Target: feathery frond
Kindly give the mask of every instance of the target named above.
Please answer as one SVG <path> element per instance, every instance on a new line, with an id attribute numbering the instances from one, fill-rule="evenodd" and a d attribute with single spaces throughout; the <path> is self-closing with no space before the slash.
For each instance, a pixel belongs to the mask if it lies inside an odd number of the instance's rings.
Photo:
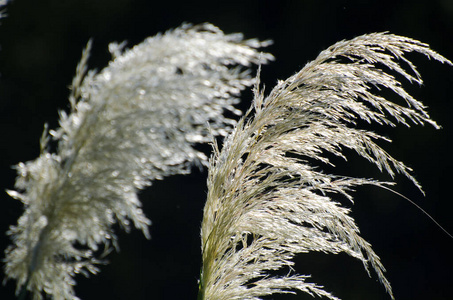
<path id="1" fill-rule="evenodd" d="M 411 82 L 423 83 L 415 67 L 403 54 L 410 52 L 417 52 L 441 62 L 453 65 L 450 61 L 430 49 L 428 45 L 409 38 L 385 33 L 374 33 L 339 42 L 322 52 L 299 72 L 284 81 L 280 81 L 266 98 L 256 87 L 253 105 L 226 140 L 221 151 L 216 148 L 210 163 L 208 179 L 208 196 L 201 230 L 203 262 L 200 284 L 199 299 L 220 300 L 255 299 L 275 293 L 288 293 L 297 290 L 332 299 L 338 299 L 316 284 L 306 282 L 307 276 L 296 275 L 292 271 L 286 276 L 273 276 L 273 271 L 292 267 L 295 254 L 316 251 L 335 254 L 343 252 L 362 261 L 366 270 L 371 266 L 392 298 L 392 289 L 384 274 L 384 267 L 369 243 L 360 236 L 358 227 L 349 213 L 349 209 L 339 204 L 338 199 L 343 196 L 352 201 L 351 193 L 356 186 L 367 184 L 381 186 L 389 184 L 372 179 L 358 178 L 324 173 L 321 169 L 323 164 L 331 164 L 328 154 L 344 158 L 343 149 L 351 149 L 393 177 L 397 172 L 405 175 L 419 188 L 408 167 L 385 152 L 375 141 L 388 139 L 370 131 L 356 128 L 357 120 L 393 126 L 398 123 L 430 124 L 436 128 L 440 128 L 429 116 L 422 104 L 407 93 L 392 73 L 401 75 Z M 405 100 L 407 107 L 396 104 L 372 92 L 373 87 L 378 89 L 387 88 Z"/>
<path id="2" fill-rule="evenodd" d="M 237 113 L 234 105 L 241 90 L 253 83 L 253 79 L 241 67 L 272 59 L 271 54 L 260 54 L 256 49 L 269 44 L 255 40 L 244 40 L 241 34 L 226 35 L 212 24 L 187 25 L 148 39 L 129 50 L 123 51 L 124 45 L 110 44 L 113 60 L 98 74 L 86 68 L 90 43 L 84 53 L 73 82 L 70 97 L 70 113 L 60 112 L 60 128 L 50 131 L 51 138 L 45 129 L 41 142 L 41 155 L 35 160 L 17 165 L 18 176 L 15 187 L 19 191 L 8 191 L 11 196 L 22 201 L 26 209 L 16 225 L 9 230 L 14 243 L 6 250 L 5 271 L 8 277 L 17 280 L 17 291 L 31 290 L 34 299 L 42 299 L 42 291 L 56 299 L 77 299 L 73 292 L 74 276 L 78 273 L 96 273 L 101 244 L 107 248 L 117 240 L 111 226 L 118 221 L 127 230 L 131 222 L 147 236 L 150 220 L 143 214 L 137 191 L 166 176 L 189 172 L 191 165 L 207 165 L 207 157 L 192 146 L 209 141 L 212 135 L 224 135 L 235 125 L 235 121 L 224 116 L 225 111 Z M 50 153 L 48 149 L 50 139 L 58 142 L 56 153 Z"/>

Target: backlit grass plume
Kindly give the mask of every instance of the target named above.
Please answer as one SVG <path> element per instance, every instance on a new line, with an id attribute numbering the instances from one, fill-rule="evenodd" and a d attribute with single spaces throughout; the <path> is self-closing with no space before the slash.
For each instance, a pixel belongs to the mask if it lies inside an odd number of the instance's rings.
<path id="1" fill-rule="evenodd" d="M 31 291 L 34 299 L 41 299 L 43 292 L 57 299 L 77 299 L 73 292 L 74 275 L 78 273 L 96 273 L 101 249 L 117 242 L 111 226 L 118 221 L 127 230 L 131 222 L 149 238 L 148 227 L 150 222 L 140 209 L 141 204 L 137 197 L 137 191 L 151 184 L 153 180 L 174 174 L 187 173 L 192 165 L 205 165 L 208 157 L 193 148 L 194 144 L 210 141 L 212 135 L 225 135 L 236 122 L 224 116 L 225 111 L 237 113 L 234 105 L 241 90 L 254 82 L 247 71 L 242 71 L 241 67 L 272 59 L 272 55 L 259 53 L 256 49 L 268 44 L 253 40 L 243 40 L 241 33 L 226 35 L 213 25 L 204 24 L 197 26 L 187 25 L 149 39 L 127 51 L 123 51 L 123 45 L 111 44 L 112 61 L 100 73 L 86 70 L 89 48 L 84 52 L 72 85 L 69 113 L 60 112 L 60 128 L 48 132 L 46 127 L 41 140 L 41 154 L 36 160 L 16 165 L 18 176 L 15 187 L 18 191 L 8 191 L 11 196 L 23 202 L 25 209 L 17 224 L 9 229 L 14 244 L 6 249 L 5 270 L 7 277 L 17 280 L 17 292 Z M 53 153 L 48 149 L 51 140 L 57 141 L 57 150 Z"/>
<path id="2" fill-rule="evenodd" d="M 322 166 L 331 164 L 328 157 L 337 156 L 346 159 L 342 150 L 351 149 L 393 177 L 397 173 L 403 174 L 420 188 L 407 166 L 392 157 L 376 144 L 376 140 L 390 140 L 370 131 L 356 128 L 358 120 L 392 126 L 399 122 L 407 126 L 411 123 L 438 126 L 429 116 L 422 103 L 410 96 L 391 73 L 421 85 L 422 81 L 414 65 L 403 56 L 408 52 L 417 52 L 435 60 L 452 65 L 450 61 L 430 49 L 428 45 L 412 39 L 385 33 L 375 33 L 361 36 L 351 40 L 338 42 L 323 52 L 299 72 L 284 81 L 280 81 L 266 98 L 256 85 L 253 105 L 226 140 L 221 151 L 216 148 L 209 167 L 208 194 L 201 231 L 203 263 L 200 281 L 199 299 L 219 300 L 256 299 L 266 295 L 299 291 L 332 299 L 338 299 L 316 284 L 307 282 L 307 276 L 294 274 L 292 268 L 295 254 L 317 251 L 333 254 L 343 252 L 362 261 L 366 270 L 373 269 L 392 298 L 392 289 L 384 274 L 384 268 L 370 244 L 361 237 L 358 228 L 348 211 L 338 200 L 343 197 L 353 201 L 351 193 L 356 186 L 365 184 L 383 186 L 387 184 L 373 179 L 357 178 L 322 172 Z M 403 99 L 406 105 L 396 104 L 375 93 L 384 88 L 390 90 Z M 277 270 L 286 275 L 279 276 Z"/>

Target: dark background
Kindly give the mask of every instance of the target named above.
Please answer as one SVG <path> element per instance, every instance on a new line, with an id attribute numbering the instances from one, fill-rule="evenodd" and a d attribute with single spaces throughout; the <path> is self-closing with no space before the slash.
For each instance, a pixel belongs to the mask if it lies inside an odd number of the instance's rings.
<path id="1" fill-rule="evenodd" d="M 8 6 L 8 18 L 2 19 L 0 27 L 0 151 L 1 174 L 0 195 L 0 247 L 2 251 L 10 242 L 4 233 L 23 212 L 20 203 L 8 197 L 3 190 L 13 188 L 16 173 L 9 167 L 20 162 L 37 158 L 40 138 L 44 122 L 49 122 L 51 129 L 57 126 L 58 110 L 68 108 L 68 89 L 82 50 L 90 38 L 95 39 L 89 67 L 101 69 L 109 60 L 107 48 L 109 42 L 127 40 L 131 46 L 152 35 L 178 26 L 183 22 L 212 22 L 227 33 L 243 32 L 247 38 L 273 39 L 275 44 L 267 49 L 277 57 L 276 62 L 263 67 L 262 80 L 269 91 L 279 79 L 285 79 L 301 68 L 322 50 L 337 41 L 370 32 L 385 31 L 407 36 L 429 43 L 433 49 L 453 60 L 453 0 L 413 1 L 328 1 L 324 0 L 294 1 L 205 1 L 87 0 L 61 0 L 23 1 L 15 0 Z M 77 278 L 76 294 L 83 299 L 196 299 L 200 262 L 199 230 L 206 193 L 206 173 L 195 170 L 190 176 L 175 176 L 156 183 L 140 195 L 147 215 L 153 222 L 151 228 L 152 240 L 147 240 L 135 229 L 129 235 L 119 231 L 121 252 L 109 255 L 110 264 L 102 267 L 100 274 L 87 279 Z M 453 257 L 452 252 L 453 241 L 419 210 L 402 198 L 390 192 L 376 188 L 364 187 L 357 191 L 353 214 L 365 238 L 370 242 L 388 270 L 387 275 L 393 286 L 396 299 L 451 299 Z M 430 115 L 444 127 L 438 131 L 429 127 L 378 129 L 393 139 L 393 143 L 385 146 L 391 154 L 414 168 L 416 177 L 425 189 L 426 198 L 403 176 L 395 177 L 398 184 L 395 189 L 420 205 L 449 231 L 453 232 L 451 213 L 451 152 L 450 141 L 453 135 L 452 102 L 453 68 L 429 61 L 420 55 L 410 55 L 426 82 L 423 87 L 408 87 L 412 94 L 429 106 Z M 360 262 L 342 255 L 306 254 L 297 257 L 296 270 L 303 274 L 313 274 L 311 281 L 322 285 L 342 299 L 390 299 L 373 274 L 369 279 Z M 353 157 L 348 163 L 339 162 L 336 172 L 390 180 L 364 161 Z M 0 287 L 0 299 L 14 299 L 14 281 Z M 299 294 L 294 296 L 273 295 L 272 299 L 312 299 L 309 295 Z M 245 92 L 242 108 L 249 107 L 251 92 Z"/>

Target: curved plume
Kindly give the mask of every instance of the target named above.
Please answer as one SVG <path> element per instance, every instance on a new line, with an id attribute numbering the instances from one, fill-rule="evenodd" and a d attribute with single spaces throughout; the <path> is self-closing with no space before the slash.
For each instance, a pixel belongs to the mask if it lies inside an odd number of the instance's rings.
<path id="1" fill-rule="evenodd" d="M 192 146 L 209 141 L 212 134 L 224 135 L 234 126 L 235 121 L 224 116 L 224 111 L 237 112 L 234 105 L 241 90 L 253 83 L 253 79 L 241 67 L 272 59 L 271 55 L 258 53 L 257 49 L 269 43 L 243 39 L 241 34 L 226 35 L 213 25 L 205 24 L 197 26 L 186 25 L 161 35 L 150 38 L 129 50 L 123 51 L 123 45 L 110 44 L 113 61 L 99 73 L 86 72 L 88 48 L 84 53 L 73 82 L 70 98 L 71 113 L 60 112 L 60 129 L 50 131 L 52 138 L 58 142 L 57 151 L 51 154 L 47 148 L 50 138 L 45 131 L 41 140 L 41 154 L 36 160 L 18 165 L 17 191 L 9 191 L 9 195 L 24 202 L 25 212 L 9 232 L 14 242 L 6 251 L 5 274 L 17 281 L 18 292 L 32 291 L 34 299 L 42 299 L 42 291 L 56 299 L 76 299 L 73 289 L 75 273 L 96 273 L 100 246 L 107 247 L 116 240 L 111 226 L 118 221 L 126 230 L 131 222 L 147 236 L 150 222 L 143 213 L 136 192 L 151 184 L 153 180 L 174 174 L 188 173 L 193 164 L 205 165 L 207 157 Z"/>
<path id="2" fill-rule="evenodd" d="M 320 251 L 333 254 L 343 252 L 362 261 L 366 270 L 371 266 L 392 298 L 392 289 L 384 274 L 384 268 L 370 244 L 359 235 L 359 230 L 348 210 L 335 200 L 344 197 L 352 201 L 351 191 L 357 186 L 367 184 L 382 186 L 388 184 L 377 180 L 328 174 L 321 170 L 322 164 L 330 164 L 329 154 L 345 158 L 342 149 L 351 149 L 393 177 L 395 172 L 403 174 L 420 187 L 410 173 L 410 169 L 384 151 L 375 141 L 380 139 L 389 140 L 370 131 L 356 128 L 356 120 L 393 126 L 398 123 L 430 124 L 436 128 L 440 127 L 427 115 L 424 105 L 408 94 L 390 73 L 398 74 L 411 82 L 423 83 L 413 63 L 404 57 L 405 52 L 417 52 L 451 66 L 450 61 L 430 49 L 428 45 L 412 39 L 385 33 L 376 33 L 361 36 L 351 40 L 338 42 L 324 51 L 298 73 L 284 81 L 280 81 L 266 98 L 256 87 L 253 105 L 226 140 L 221 151 L 216 149 L 209 168 L 208 195 L 201 232 L 203 261 L 200 283 L 199 299 L 221 300 L 244 299 L 255 299 L 275 293 L 301 291 L 334 299 L 338 299 L 320 286 L 306 282 L 307 276 L 298 275 L 291 271 L 285 276 L 274 276 L 273 270 L 292 270 L 292 259 L 296 254 L 312 251 Z M 372 92 L 372 88 L 390 90 L 405 100 L 407 106 L 398 105 Z"/>

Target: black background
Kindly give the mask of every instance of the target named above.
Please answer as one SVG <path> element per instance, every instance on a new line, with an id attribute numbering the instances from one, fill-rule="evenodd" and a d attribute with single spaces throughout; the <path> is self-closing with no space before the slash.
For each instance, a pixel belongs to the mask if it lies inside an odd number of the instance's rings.
<path id="1" fill-rule="evenodd" d="M 0 24 L 0 151 L 1 190 L 14 188 L 15 172 L 9 167 L 20 162 L 37 158 L 41 132 L 45 121 L 53 128 L 57 127 L 58 110 L 68 108 L 68 89 L 82 50 L 91 37 L 94 41 L 90 67 L 100 69 L 109 61 L 108 42 L 127 40 L 130 47 L 146 38 L 186 22 L 196 23 L 211 22 L 228 33 L 243 32 L 247 38 L 273 39 L 275 44 L 267 49 L 277 57 L 276 62 L 263 67 L 262 79 L 268 90 L 274 86 L 277 79 L 285 79 L 301 68 L 322 50 L 339 40 L 370 32 L 385 31 L 407 36 L 429 43 L 433 49 L 453 60 L 453 2 L 449 0 L 415 1 L 328 1 L 324 0 L 294 1 L 206 1 L 86 0 L 66 0 L 18 1 L 9 4 L 7 17 Z M 152 239 L 147 241 L 137 229 L 128 234 L 119 231 L 121 252 L 109 255 L 110 265 L 102 266 L 100 274 L 87 279 L 77 278 L 76 292 L 81 299 L 196 299 L 200 262 L 199 230 L 206 193 L 206 173 L 195 170 L 190 176 L 175 176 L 156 183 L 140 195 L 147 215 L 153 222 L 151 229 Z M 397 299 L 451 299 L 453 257 L 452 252 L 453 241 L 420 211 L 404 199 L 390 192 L 365 186 L 357 191 L 353 214 L 365 238 L 370 242 L 388 270 L 387 274 Z M 430 114 L 444 129 L 437 131 L 429 126 L 380 130 L 395 141 L 385 146 L 393 156 L 404 161 L 415 170 L 416 177 L 425 189 L 426 198 L 405 178 L 398 176 L 396 190 L 419 204 L 448 230 L 453 232 L 451 213 L 451 141 L 453 126 L 451 119 L 452 103 L 453 68 L 429 61 L 420 55 L 411 55 L 425 81 L 424 87 L 407 87 L 415 97 L 428 105 Z M 343 255 L 305 254 L 297 257 L 296 270 L 303 274 L 313 274 L 311 281 L 323 285 L 341 299 L 390 299 L 373 274 L 369 279 L 360 262 Z M 4 233 L 22 213 L 21 205 L 0 190 L 0 248 L 4 249 L 10 241 Z M 353 156 L 347 163 L 339 162 L 335 173 L 389 179 L 364 161 Z M 8 281 L 0 290 L 0 299 L 14 299 L 14 281 Z M 271 299 L 312 299 L 308 294 L 276 296 Z M 244 92 L 242 108 L 249 107 L 251 92 Z"/>

